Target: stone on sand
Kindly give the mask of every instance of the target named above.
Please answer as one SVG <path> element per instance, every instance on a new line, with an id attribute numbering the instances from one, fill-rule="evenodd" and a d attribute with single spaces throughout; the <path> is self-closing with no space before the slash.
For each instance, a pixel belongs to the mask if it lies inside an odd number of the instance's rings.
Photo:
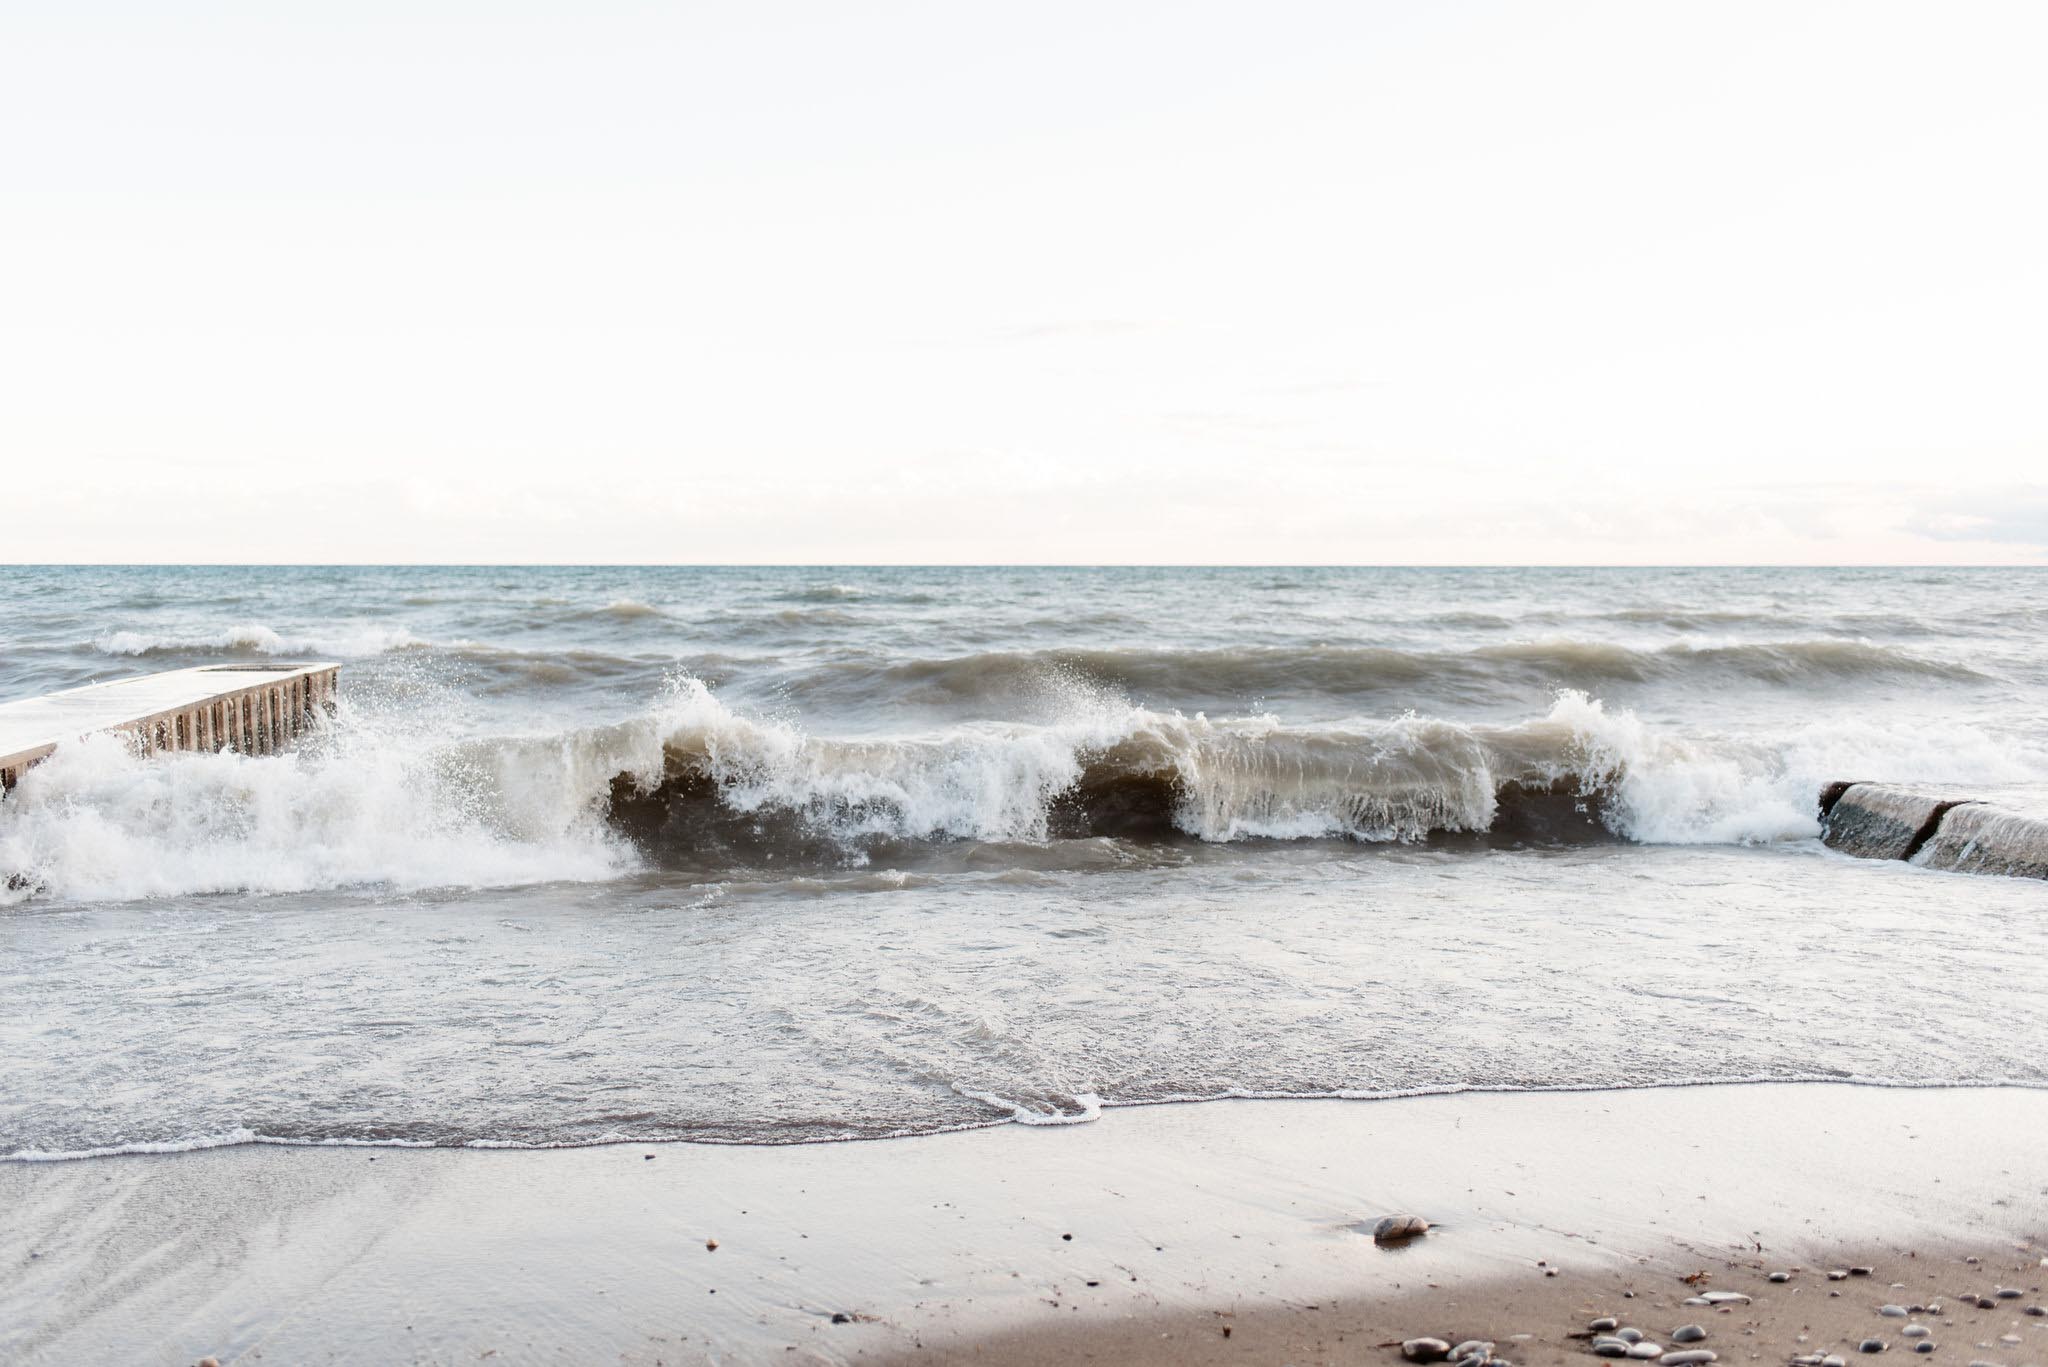
<path id="1" fill-rule="evenodd" d="M 1431 1224 L 1421 1217 L 1412 1215 L 1394 1215 L 1383 1218 L 1376 1224 L 1373 1237 L 1377 1243 L 1386 1244 L 1399 1243 L 1421 1236 L 1429 1230 Z"/>

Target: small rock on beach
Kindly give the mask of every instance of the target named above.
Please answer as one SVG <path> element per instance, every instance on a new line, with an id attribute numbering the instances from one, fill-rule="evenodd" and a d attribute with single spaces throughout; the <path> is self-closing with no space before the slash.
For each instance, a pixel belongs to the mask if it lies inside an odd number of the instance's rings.
<path id="1" fill-rule="evenodd" d="M 1421 1217 L 1412 1215 L 1395 1215 L 1383 1218 L 1376 1224 L 1373 1236 L 1376 1242 L 1382 1244 L 1400 1243 L 1421 1236 L 1429 1230 L 1431 1224 Z"/>

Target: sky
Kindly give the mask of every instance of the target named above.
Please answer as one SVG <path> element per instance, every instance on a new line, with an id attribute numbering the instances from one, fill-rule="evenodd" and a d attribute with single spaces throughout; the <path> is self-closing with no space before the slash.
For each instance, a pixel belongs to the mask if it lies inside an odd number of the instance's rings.
<path id="1" fill-rule="evenodd" d="M 2048 6 L 2026 3 L 1106 3 L 637 4 L 614 0 L 354 0 L 347 5 L 73 2 L 13 9 L 0 24 L 0 470 L 10 491 L 4 561 L 976 563 L 2048 563 Z"/>

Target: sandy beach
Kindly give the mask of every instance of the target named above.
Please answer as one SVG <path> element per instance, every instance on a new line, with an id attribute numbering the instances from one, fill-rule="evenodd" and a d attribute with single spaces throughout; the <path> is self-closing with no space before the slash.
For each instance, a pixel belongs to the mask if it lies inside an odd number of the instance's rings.
<path id="1" fill-rule="evenodd" d="M 1590 1357 L 1587 1324 L 1605 1314 L 1657 1341 L 1696 1322 L 1721 1360 L 1787 1362 L 1800 1353 L 1850 1352 L 1870 1334 L 1908 1352 L 1907 1323 L 1927 1323 L 1939 1363 L 2048 1361 L 2048 1322 L 2032 1314 L 2048 1275 L 2048 1093 L 2022 1089 L 1907 1090 L 1793 1084 L 1372 1101 L 1248 1101 L 1110 1110 L 1095 1124 L 983 1130 L 878 1142 L 771 1147 L 670 1144 L 533 1151 L 260 1146 L 0 1167 L 0 1263 L 13 1270 L 0 1299 L 0 1358 L 20 1363 L 568 1362 L 694 1363 L 900 1361 L 1398 1362 L 1403 1338 L 1493 1339 L 1496 1356 L 1521 1364 Z M 1375 1246 L 1373 1223 L 1389 1213 L 1417 1213 L 1434 1227 L 1400 1249 Z M 1750 1296 L 1722 1307 L 1685 1304 L 1703 1291 Z M 1927 1308 L 1904 1320 L 1879 1315 L 1884 1304 Z"/>

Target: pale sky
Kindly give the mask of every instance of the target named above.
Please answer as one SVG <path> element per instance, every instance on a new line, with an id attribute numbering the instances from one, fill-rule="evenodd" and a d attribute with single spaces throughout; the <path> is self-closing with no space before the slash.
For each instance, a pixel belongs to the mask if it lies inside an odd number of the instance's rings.
<path id="1" fill-rule="evenodd" d="M 0 559 L 29 560 L 867 562 L 1812 563 L 2048 562 L 2048 5 L 1949 3 L 1010 3 L 631 4 L 602 0 L 111 3 L 14 4 L 0 24 Z"/>

